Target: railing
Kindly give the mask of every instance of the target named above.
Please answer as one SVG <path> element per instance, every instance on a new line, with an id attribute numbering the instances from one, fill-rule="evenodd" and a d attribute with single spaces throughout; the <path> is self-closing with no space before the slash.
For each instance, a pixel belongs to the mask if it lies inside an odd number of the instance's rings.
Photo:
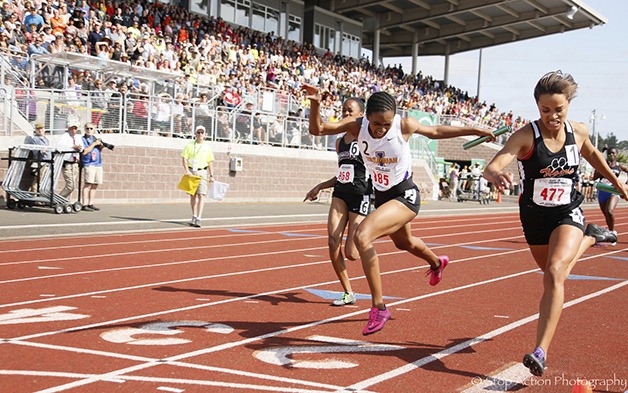
<path id="1" fill-rule="evenodd" d="M 437 173 L 438 168 L 436 160 L 432 151 L 429 147 L 427 138 L 420 135 L 412 135 L 409 141 L 412 158 L 425 160 L 425 161 L 433 174 Z"/>
<path id="2" fill-rule="evenodd" d="M 30 60 L 27 53 L 16 49 L 0 48 L 0 79 L 4 84 L 12 86 L 28 86 L 29 80 L 29 72 L 30 68 L 29 64 Z"/>
<path id="3" fill-rule="evenodd" d="M 165 94 L 156 96 L 132 93 L 123 95 L 117 92 L 96 90 L 80 90 L 28 89 L 0 86 L 0 97 L 4 98 L 1 109 L 6 114 L 0 130 L 6 135 L 30 133 L 36 123 L 42 123 L 51 134 L 62 134 L 72 122 L 82 126 L 88 122 L 94 123 L 100 133 L 122 133 L 184 138 L 193 138 L 195 128 L 202 124 L 206 129 L 206 136 L 208 140 L 250 144 L 261 144 L 287 147 L 326 150 L 334 150 L 336 136 L 315 137 L 309 134 L 308 119 L 260 111 L 236 110 L 222 106 L 214 107 L 213 103 L 196 100 L 186 100 Z"/>

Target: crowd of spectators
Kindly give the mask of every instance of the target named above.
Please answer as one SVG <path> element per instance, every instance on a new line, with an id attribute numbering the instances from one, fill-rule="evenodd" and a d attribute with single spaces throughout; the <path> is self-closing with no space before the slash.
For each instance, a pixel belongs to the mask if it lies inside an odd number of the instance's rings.
<path id="1" fill-rule="evenodd" d="M 275 35 L 231 25 L 218 17 L 196 15 L 177 5 L 145 1 L 79 0 L 75 2 L 63 0 L 5 0 L 0 11 L 0 50 L 12 50 L 32 54 L 72 52 L 86 54 L 170 73 L 176 76 L 182 93 L 181 100 L 198 100 L 205 88 L 222 93 L 221 104 L 231 108 L 246 103 L 262 86 L 291 94 L 302 106 L 307 117 L 309 103 L 300 87 L 303 82 L 320 85 L 327 93 L 322 104 L 325 118 L 338 117 L 342 101 L 351 96 L 366 98 L 375 91 L 386 91 L 397 97 L 399 108 L 405 110 L 415 109 L 443 116 L 461 117 L 491 127 L 509 125 L 516 129 L 524 124 L 524 120 L 510 112 L 500 112 L 495 106 L 480 101 L 457 88 L 445 85 L 431 77 L 405 73 L 401 66 L 375 66 L 366 58 L 354 59 L 330 51 L 318 53 L 312 45 L 296 43 Z M 75 84 L 91 91 L 97 82 L 86 72 L 72 75 Z M 121 85 L 126 83 L 130 93 L 146 93 L 146 86 L 136 81 L 113 81 Z M 36 85 L 43 87 L 67 88 L 71 81 L 63 81 L 63 86 L 53 86 L 54 78 L 47 80 L 40 78 Z M 121 86 L 107 86 L 112 89 Z"/>

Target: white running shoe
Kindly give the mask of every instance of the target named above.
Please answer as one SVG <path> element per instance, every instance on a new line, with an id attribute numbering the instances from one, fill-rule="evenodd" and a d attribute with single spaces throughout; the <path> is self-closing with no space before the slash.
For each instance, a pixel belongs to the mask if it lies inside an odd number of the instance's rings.
<path id="1" fill-rule="evenodd" d="M 356 297 L 354 293 L 349 293 L 345 292 L 341 297 L 333 301 L 332 305 L 335 306 L 342 306 L 350 304 L 354 304 L 356 301 Z"/>

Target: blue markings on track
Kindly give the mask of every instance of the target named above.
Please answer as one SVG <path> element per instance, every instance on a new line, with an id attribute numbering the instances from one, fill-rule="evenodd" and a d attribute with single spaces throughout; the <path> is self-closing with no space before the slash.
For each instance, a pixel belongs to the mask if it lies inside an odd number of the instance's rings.
<path id="1" fill-rule="evenodd" d="M 572 280 L 595 281 L 625 281 L 625 279 L 621 278 L 606 277 L 594 276 L 580 275 L 570 274 L 568 278 L 568 280 Z M 534 272 L 537 274 L 543 274 L 543 272 Z"/>
<path id="2" fill-rule="evenodd" d="M 280 232 L 278 233 L 280 234 L 289 237 L 325 237 L 327 236 L 323 236 L 314 234 L 312 234 L 294 233 Z"/>
<path id="3" fill-rule="evenodd" d="M 505 251 L 514 250 L 511 248 L 489 247 L 478 246 L 464 245 L 456 245 L 436 243 L 430 243 L 426 242 L 425 244 L 429 247 L 451 246 L 457 246 L 461 248 L 463 248 L 475 250 L 488 250 L 501 251 Z"/>
<path id="4" fill-rule="evenodd" d="M 475 250 L 486 250 L 503 251 L 512 250 L 512 248 L 507 248 L 491 247 L 473 246 L 463 245 L 458 247 Z"/>
<path id="5" fill-rule="evenodd" d="M 568 278 L 568 280 L 592 280 L 611 281 L 624 281 L 624 279 L 608 277 L 591 276 L 570 274 Z"/>
<path id="6" fill-rule="evenodd" d="M 327 236 L 312 234 L 297 233 L 281 232 L 264 231 L 258 230 L 235 229 L 228 229 L 228 231 L 236 233 L 261 233 L 274 234 L 278 234 L 289 237 L 325 237 Z"/>
<path id="7" fill-rule="evenodd" d="M 605 256 L 608 258 L 620 260 L 624 260 L 622 261 L 628 260 L 628 257 L 612 256 Z"/>
<path id="8" fill-rule="evenodd" d="M 344 292 L 331 291 L 305 288 L 305 290 L 323 299 L 330 300 L 334 300 L 340 297 Z M 371 294 L 361 294 L 355 293 L 357 300 L 371 299 Z M 384 296 L 383 299 L 401 299 L 403 298 L 396 297 Z"/>

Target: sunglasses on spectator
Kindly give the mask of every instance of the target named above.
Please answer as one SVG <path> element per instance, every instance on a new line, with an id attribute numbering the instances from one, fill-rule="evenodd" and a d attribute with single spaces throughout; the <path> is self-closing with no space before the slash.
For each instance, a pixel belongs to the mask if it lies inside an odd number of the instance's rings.
<path id="1" fill-rule="evenodd" d="M 195 132 L 197 133 L 195 134 L 200 134 L 205 133 L 205 131 L 200 130 Z"/>
<path id="2" fill-rule="evenodd" d="M 86 127 L 87 130 L 94 130 L 94 127 Z"/>

